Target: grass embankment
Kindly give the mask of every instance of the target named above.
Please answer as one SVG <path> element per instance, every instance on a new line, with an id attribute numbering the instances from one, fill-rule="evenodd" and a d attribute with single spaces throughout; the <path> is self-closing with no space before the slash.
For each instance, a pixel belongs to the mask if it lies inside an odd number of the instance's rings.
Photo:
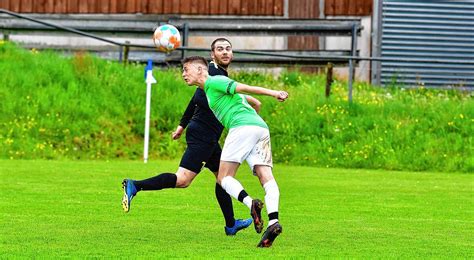
<path id="1" fill-rule="evenodd" d="M 283 104 L 267 97 L 259 97 L 263 101 L 262 116 L 270 126 L 274 160 L 283 163 L 324 167 L 375 168 L 399 170 L 421 170 L 474 172 L 473 140 L 474 128 L 474 102 L 471 93 L 422 89 L 380 88 L 360 83 L 355 85 L 353 105 L 346 102 L 347 90 L 345 82 L 337 81 L 333 84 L 333 94 L 328 100 L 324 96 L 324 76 L 289 72 L 284 73 L 278 78 L 265 74 L 239 72 L 231 72 L 232 77 L 242 82 L 277 89 L 286 89 L 290 94 L 290 99 Z M 135 159 L 142 157 L 143 146 L 145 90 L 143 66 L 131 64 L 125 67 L 117 63 L 98 59 L 80 53 L 71 58 L 65 58 L 53 53 L 41 53 L 23 50 L 3 41 L 0 45 L 0 158 L 21 159 L 43 158 L 48 159 L 112 159 L 116 158 Z M 151 158 L 169 159 L 179 157 L 185 149 L 184 137 L 179 141 L 171 141 L 170 134 L 176 127 L 194 90 L 184 84 L 177 69 L 155 69 L 154 73 L 159 82 L 153 89 L 151 120 Z"/>

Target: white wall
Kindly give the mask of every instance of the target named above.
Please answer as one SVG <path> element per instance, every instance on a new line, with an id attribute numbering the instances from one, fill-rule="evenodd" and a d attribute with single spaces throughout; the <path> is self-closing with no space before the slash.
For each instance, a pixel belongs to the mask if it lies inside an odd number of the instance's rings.
<path id="1" fill-rule="evenodd" d="M 10 35 L 12 41 L 20 42 L 29 46 L 45 46 L 52 45 L 56 47 L 65 46 L 85 46 L 93 48 L 110 49 L 111 51 L 118 50 L 118 47 L 94 39 L 75 36 L 70 34 L 57 34 L 36 33 L 29 35 Z M 286 49 L 287 45 L 286 37 L 244 36 L 240 37 L 236 36 L 228 37 L 222 35 L 230 40 L 233 44 L 234 49 L 257 49 L 261 50 L 272 49 Z M 370 15 L 363 17 L 342 17 L 345 18 L 360 18 L 363 28 L 357 42 L 360 56 L 370 56 L 371 46 L 371 38 L 372 24 Z M 331 50 L 345 49 L 350 50 L 351 45 L 350 37 L 331 37 L 322 38 L 322 44 L 324 49 Z M 151 39 L 152 33 L 152 28 L 149 35 L 120 36 L 108 35 L 107 38 L 121 42 L 129 41 L 133 43 L 149 45 L 153 44 Z M 190 36 L 188 46 L 195 47 L 210 48 L 211 41 L 220 36 Z M 370 61 L 361 61 L 356 69 L 355 76 L 357 80 L 370 81 Z M 335 72 L 338 77 L 347 79 L 348 75 L 348 68 L 335 68 Z M 325 19 L 340 19 L 342 16 L 332 17 L 329 16 Z"/>
<path id="2" fill-rule="evenodd" d="M 371 40 L 372 24 L 372 20 L 370 16 L 366 16 L 362 17 L 342 17 L 345 18 L 360 18 L 363 29 L 360 35 L 357 40 L 357 48 L 359 51 L 359 56 L 367 57 L 371 55 Z M 326 49 L 330 50 L 345 49 L 350 50 L 351 46 L 351 41 L 350 37 L 326 37 L 325 43 Z M 370 82 L 370 61 L 360 61 L 356 69 L 355 73 L 355 77 L 357 80 Z M 337 68 L 334 70 L 338 77 L 348 79 L 348 68 Z M 332 17 L 328 16 L 327 19 L 336 18 L 341 18 L 340 16 L 336 17 Z"/>

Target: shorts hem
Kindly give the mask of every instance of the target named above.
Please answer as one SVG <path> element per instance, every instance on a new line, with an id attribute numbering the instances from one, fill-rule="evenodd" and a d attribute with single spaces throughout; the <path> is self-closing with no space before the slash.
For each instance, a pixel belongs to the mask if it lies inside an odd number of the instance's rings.
<path id="1" fill-rule="evenodd" d="M 186 169 L 195 173 L 195 174 L 199 174 L 202 170 L 203 167 L 202 167 L 197 170 L 193 169 L 193 167 L 189 167 L 182 164 L 180 164 L 179 167 Z"/>
<path id="2" fill-rule="evenodd" d="M 242 164 L 242 162 L 238 160 L 230 159 L 222 159 L 219 161 L 226 162 L 237 163 Z"/>

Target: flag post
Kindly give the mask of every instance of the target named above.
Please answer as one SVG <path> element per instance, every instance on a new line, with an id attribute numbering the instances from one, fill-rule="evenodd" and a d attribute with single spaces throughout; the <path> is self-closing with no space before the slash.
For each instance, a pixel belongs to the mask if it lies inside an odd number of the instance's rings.
<path id="1" fill-rule="evenodd" d="M 156 80 L 153 76 L 152 71 L 153 63 L 152 65 L 152 60 L 148 60 L 148 63 L 145 69 L 145 81 L 147 86 L 146 93 L 146 107 L 145 122 L 144 143 L 144 163 L 147 163 L 148 159 L 149 135 L 150 120 L 151 100 L 151 92 L 152 84 L 154 84 L 158 82 Z"/>

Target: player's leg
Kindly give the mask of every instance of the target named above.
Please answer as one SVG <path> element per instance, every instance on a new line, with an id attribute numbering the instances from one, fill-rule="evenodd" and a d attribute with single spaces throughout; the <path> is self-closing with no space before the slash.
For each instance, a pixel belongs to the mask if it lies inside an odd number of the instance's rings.
<path id="1" fill-rule="evenodd" d="M 239 181 L 234 178 L 236 172 L 240 164 L 238 163 L 221 161 L 219 170 L 218 181 L 220 180 L 220 183 L 223 189 L 233 197 L 238 200 L 244 204 L 250 209 L 250 213 L 252 217 L 254 224 L 255 229 L 257 233 L 261 233 L 263 228 L 263 220 L 261 217 L 261 211 L 263 208 L 263 202 L 258 199 L 252 199 L 245 190 Z"/>
<path id="2" fill-rule="evenodd" d="M 129 212 L 132 199 L 134 198 L 139 191 L 152 190 L 159 190 L 169 188 L 183 188 L 188 187 L 197 174 L 202 170 L 202 163 L 205 159 L 201 158 L 202 154 L 198 145 L 194 142 L 188 143 L 188 145 L 180 163 L 180 166 L 176 174 L 170 173 L 163 173 L 153 177 L 143 180 L 136 180 L 126 179 L 122 182 L 124 193 L 122 201 L 122 205 L 125 212 Z"/>
<path id="3" fill-rule="evenodd" d="M 279 197 L 280 195 L 278 186 L 273 176 L 271 167 L 264 165 L 255 165 L 254 170 L 261 184 L 265 191 L 265 202 L 269 219 L 268 227 L 269 226 L 277 222 L 278 222 L 278 215 Z"/>
<path id="4" fill-rule="evenodd" d="M 159 190 L 169 188 L 184 188 L 188 187 L 195 177 L 197 173 L 182 167 L 179 167 L 176 173 L 162 173 L 153 177 L 147 179 L 141 180 L 125 180 L 132 184 L 136 190 L 136 192 L 142 191 Z"/>
<path id="5" fill-rule="evenodd" d="M 132 199 L 134 198 L 139 191 L 148 190 L 160 190 L 166 188 L 174 188 L 176 185 L 177 178 L 175 174 L 171 173 L 163 173 L 147 179 L 141 180 L 124 179 L 122 183 L 124 194 L 122 200 L 122 204 L 124 212 L 129 212 Z"/>
<path id="6" fill-rule="evenodd" d="M 244 189 L 240 182 L 237 181 L 234 177 L 238 168 L 242 162 L 249 154 L 258 140 L 258 136 L 255 135 L 252 126 L 241 126 L 243 127 L 232 128 L 229 132 L 225 142 L 221 157 L 221 161 L 219 169 L 218 181 L 226 192 L 246 205 L 250 209 L 256 231 L 260 233 L 263 227 L 263 222 L 261 218 L 261 210 L 263 207 L 263 202 L 257 199 L 252 199 Z"/>
<path id="7" fill-rule="evenodd" d="M 235 219 L 233 209 L 232 200 L 230 196 L 221 186 L 221 185 L 216 182 L 215 188 L 215 192 L 216 198 L 218 202 L 226 222 L 226 226 L 224 227 L 226 235 L 235 235 L 239 231 L 246 228 L 252 224 L 252 218 L 244 219 Z M 218 172 L 213 172 L 217 180 Z"/>
<path id="8" fill-rule="evenodd" d="M 228 193 L 217 183 L 217 179 L 219 167 L 221 152 L 222 152 L 219 144 L 216 144 L 212 153 L 206 162 L 205 166 L 212 172 L 213 172 L 216 177 L 215 191 L 215 195 L 220 207 L 226 223 L 226 227 L 233 227 L 235 223 L 233 208 L 232 200 Z"/>
<path id="9" fill-rule="evenodd" d="M 247 162 L 259 179 L 260 182 L 265 191 L 265 202 L 269 219 L 268 226 L 258 246 L 261 247 L 269 247 L 277 236 L 281 233 L 282 228 L 278 221 L 279 195 L 280 197 L 279 189 L 272 172 L 272 166 L 273 168 L 272 159 L 269 129 L 261 128 L 255 131 L 260 132 L 260 137 L 256 145 L 247 158 Z"/>
<path id="10" fill-rule="evenodd" d="M 224 228 L 226 235 L 235 235 L 239 231 L 248 227 L 252 223 L 252 219 L 235 219 L 234 214 L 232 200 L 230 196 L 217 182 L 218 171 L 220 162 L 221 152 L 221 148 L 218 142 L 215 146 L 211 155 L 206 162 L 205 166 L 211 171 L 213 172 L 216 178 L 215 191 L 215 195 L 220 207 L 225 220 L 225 226 Z"/>
<path id="11" fill-rule="evenodd" d="M 262 165 L 255 165 L 254 169 L 265 191 L 265 202 L 269 219 L 268 226 L 261 239 L 257 247 L 270 247 L 276 238 L 282 231 L 282 227 L 278 220 L 278 215 L 279 197 L 280 195 L 278 186 L 273 176 L 271 167 Z"/>
<path id="12" fill-rule="evenodd" d="M 180 166 L 176 174 L 170 173 L 162 173 L 153 177 L 142 180 L 135 180 L 127 179 L 123 180 L 123 187 L 124 193 L 122 201 L 122 205 L 125 212 L 129 212 L 132 199 L 134 198 L 139 191 L 160 190 L 170 188 L 184 188 L 188 187 L 193 180 L 197 174 Z"/>

